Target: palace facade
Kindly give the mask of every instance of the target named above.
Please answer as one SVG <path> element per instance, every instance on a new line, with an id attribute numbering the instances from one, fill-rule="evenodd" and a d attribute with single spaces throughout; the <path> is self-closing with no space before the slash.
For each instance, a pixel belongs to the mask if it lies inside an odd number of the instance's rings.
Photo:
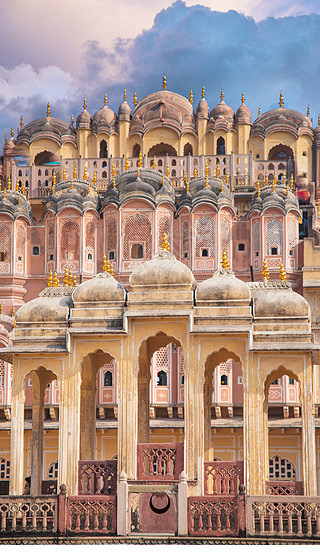
<path id="1" fill-rule="evenodd" d="M 289 534 L 299 533 L 298 509 L 293 509 L 294 525 L 291 532 L 287 509 L 279 520 L 279 511 L 272 510 L 276 526 L 269 519 L 274 496 L 313 505 L 309 520 L 304 515 L 301 523 L 301 534 L 320 535 L 318 515 L 320 481 L 319 342 L 320 247 L 320 126 L 314 128 L 309 116 L 285 107 L 281 92 L 278 109 L 259 114 L 254 121 L 243 96 L 236 112 L 225 103 L 222 91 L 220 102 L 210 110 L 204 92 L 195 110 L 191 91 L 189 99 L 168 91 L 165 78 L 161 89 L 129 107 L 125 94 L 117 114 L 107 104 L 91 117 L 86 102 L 74 125 L 51 116 L 50 104 L 46 117 L 24 124 L 6 140 L 0 166 L 0 500 L 9 500 L 13 495 L 26 501 L 25 477 L 31 477 L 30 495 L 37 497 L 40 505 L 63 486 L 58 503 L 66 504 L 66 517 L 61 533 L 75 534 L 84 531 L 125 534 L 176 533 L 181 535 L 264 534 L 261 515 L 267 521 L 268 534 L 281 533 L 280 520 L 289 527 Z M 3 531 L 13 531 L 12 509 L 7 501 Z M 110 514 L 103 504 L 114 505 Z M 223 514 L 222 527 L 215 516 Z"/>

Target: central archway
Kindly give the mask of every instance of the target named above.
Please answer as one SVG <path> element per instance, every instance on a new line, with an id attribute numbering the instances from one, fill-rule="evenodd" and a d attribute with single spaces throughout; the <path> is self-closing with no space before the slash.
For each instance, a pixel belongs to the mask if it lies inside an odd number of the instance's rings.
<path id="1" fill-rule="evenodd" d="M 155 145 L 150 148 L 148 152 L 148 157 L 157 156 L 163 156 L 167 155 L 172 156 L 177 156 L 177 152 L 175 148 L 172 146 L 168 144 L 162 142 L 160 143 Z"/>

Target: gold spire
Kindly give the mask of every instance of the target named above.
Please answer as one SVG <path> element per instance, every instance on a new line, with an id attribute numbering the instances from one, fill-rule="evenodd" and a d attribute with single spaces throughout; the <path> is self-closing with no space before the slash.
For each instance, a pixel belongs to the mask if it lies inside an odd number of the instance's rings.
<path id="1" fill-rule="evenodd" d="M 63 169 L 63 181 L 66 181 L 67 177 L 66 174 L 66 170 L 64 166 Z"/>
<path id="2" fill-rule="evenodd" d="M 115 176 L 115 168 L 113 163 L 112 165 L 111 172 L 112 178 L 116 177 Z"/>
<path id="3" fill-rule="evenodd" d="M 192 106 L 193 103 L 193 92 L 191 88 L 190 93 L 189 101 Z"/>
<path id="4" fill-rule="evenodd" d="M 19 189 L 19 181 L 17 177 L 16 184 L 16 190 L 18 193 Z"/>
<path id="5" fill-rule="evenodd" d="M 136 92 L 134 92 L 133 101 L 134 107 L 136 107 L 138 103 L 137 98 Z"/>
<path id="6" fill-rule="evenodd" d="M 7 134 L 5 134 L 5 143 L 7 143 Z M 320 120 L 320 115 L 319 118 Z"/>
<path id="7" fill-rule="evenodd" d="M 226 251 L 224 250 L 222 254 L 222 259 L 221 264 L 222 268 L 226 269 L 230 269 L 229 263 Z"/>
<path id="8" fill-rule="evenodd" d="M 287 281 L 286 280 L 286 274 L 282 261 L 280 264 L 280 280 L 283 282 Z"/>
<path id="9" fill-rule="evenodd" d="M 104 105 L 106 108 L 107 104 L 107 93 L 105 93 L 104 98 Z"/>
<path id="10" fill-rule="evenodd" d="M 286 194 L 288 197 L 289 193 L 289 183 L 287 180 L 286 185 Z"/>
<path id="11" fill-rule="evenodd" d="M 206 174 L 206 178 L 205 185 L 206 188 L 209 186 L 208 175 L 209 174 Z"/>
<path id="12" fill-rule="evenodd" d="M 71 184 L 70 188 L 72 191 L 74 187 L 73 186 L 73 179 L 71 179 Z"/>
<path id="13" fill-rule="evenodd" d="M 53 182 L 51 192 L 53 196 L 55 193 L 55 183 Z"/>
<path id="14" fill-rule="evenodd" d="M 201 96 L 203 100 L 205 97 L 205 88 L 206 87 L 202 86 L 202 91 Z"/>
<path id="15" fill-rule="evenodd" d="M 22 181 L 22 194 L 25 195 L 25 183 L 26 182 Z"/>
<path id="16" fill-rule="evenodd" d="M 294 185 L 294 178 L 293 173 L 291 173 L 290 180 L 290 187 L 293 191 Z"/>
<path id="17" fill-rule="evenodd" d="M 306 114 L 308 118 L 310 115 L 310 107 L 308 104 L 307 111 L 307 113 Z"/>
<path id="18" fill-rule="evenodd" d="M 84 167 L 83 178 L 84 181 L 86 181 L 88 177 L 87 173 L 87 169 L 85 165 Z"/>
<path id="19" fill-rule="evenodd" d="M 113 263 L 110 263 L 110 272 L 111 276 L 115 277 L 114 276 L 114 268 Z"/>
<path id="20" fill-rule="evenodd" d="M 286 181 L 286 174 L 284 170 L 282 177 L 282 185 L 284 188 Z"/>
<path id="21" fill-rule="evenodd" d="M 53 287 L 59 287 L 59 280 L 57 274 L 57 273 L 55 270 L 53 277 Z"/>
<path id="22" fill-rule="evenodd" d="M 198 172 L 196 167 L 194 167 L 194 179 L 197 179 L 197 176 Z"/>
<path id="23" fill-rule="evenodd" d="M 220 99 L 222 102 L 224 98 L 224 94 L 223 89 L 221 89 Z"/>
<path id="24" fill-rule="evenodd" d="M 11 138 L 15 137 L 14 136 L 14 133 L 13 126 L 11 128 Z"/>
<path id="25" fill-rule="evenodd" d="M 68 267 L 65 267 L 63 281 L 65 285 L 68 285 Z"/>
<path id="26" fill-rule="evenodd" d="M 14 306 L 12 306 L 12 309 L 11 316 L 14 317 L 15 311 L 14 310 Z"/>
<path id="27" fill-rule="evenodd" d="M 27 201 L 29 201 L 29 189 L 27 192 Z"/>
<path id="28" fill-rule="evenodd" d="M 163 78 L 163 82 L 162 87 L 164 91 L 168 88 L 167 87 L 166 77 L 164 73 Z"/>
<path id="29" fill-rule="evenodd" d="M 269 282 L 269 280 L 270 280 L 268 267 L 265 258 L 263 261 L 262 272 L 262 274 L 265 280 L 265 281 Z"/>
<path id="30" fill-rule="evenodd" d="M 12 189 L 11 188 L 11 179 L 9 174 L 8 181 L 8 185 L 7 183 L 8 187 L 8 190 Z"/>
<path id="31" fill-rule="evenodd" d="M 272 185 L 272 190 L 274 193 L 275 189 L 275 188 L 277 181 L 276 173 L 274 173 L 274 175 Z"/>
<path id="32" fill-rule="evenodd" d="M 110 263 L 109 258 L 106 262 L 106 270 L 109 274 L 110 272 Z"/>
<path id="33" fill-rule="evenodd" d="M 220 175 L 220 171 L 219 160 L 216 165 L 216 177 L 219 177 Z"/>
<path id="34" fill-rule="evenodd" d="M 52 178 L 52 182 L 54 186 L 56 183 L 56 174 L 54 169 L 53 171 Z"/>
<path id="35" fill-rule="evenodd" d="M 88 185 L 88 189 L 87 194 L 90 195 L 91 193 L 91 187 L 89 182 Z"/>
<path id="36" fill-rule="evenodd" d="M 227 170 L 226 175 L 226 180 L 225 180 L 227 185 L 229 185 L 229 173 Z"/>
<path id="37" fill-rule="evenodd" d="M 2 315 L 3 309 L 3 303 L 1 303 L 0 308 L 0 315 Z"/>
<path id="38" fill-rule="evenodd" d="M 106 256 L 104 252 L 103 258 L 103 262 L 102 266 L 103 272 L 106 272 L 107 270 L 107 265 Z"/>
<path id="39" fill-rule="evenodd" d="M 48 101 L 47 106 L 47 117 L 50 117 L 51 111 L 50 104 Z"/>
<path id="40" fill-rule="evenodd" d="M 167 163 L 166 170 L 166 176 L 169 177 L 170 176 L 169 163 Z"/>
<path id="41" fill-rule="evenodd" d="M 318 115 L 318 126 L 320 126 L 320 115 Z"/>
<path id="42" fill-rule="evenodd" d="M 127 98 L 127 94 L 126 89 L 124 89 L 123 99 L 125 102 Z"/>
<path id="43" fill-rule="evenodd" d="M 6 199 L 6 188 L 4 188 L 4 194 L 3 198 Z"/>
<path id="44" fill-rule="evenodd" d="M 71 113 L 70 124 L 73 125 L 74 121 L 73 113 L 72 115 Z"/>
<path id="45" fill-rule="evenodd" d="M 168 251 L 169 253 L 170 249 L 170 246 L 166 232 L 164 230 L 163 234 L 162 245 L 162 249 Z"/>
<path id="46" fill-rule="evenodd" d="M 206 160 L 205 169 L 205 175 L 207 176 L 209 175 L 208 160 Z"/>
<path id="47" fill-rule="evenodd" d="M 261 114 L 261 108 L 259 105 L 258 110 L 258 116 L 262 115 Z"/>
<path id="48" fill-rule="evenodd" d="M 84 98 L 83 109 L 86 110 L 87 108 L 87 103 L 86 98 Z"/>
<path id="49" fill-rule="evenodd" d="M 265 186 L 268 187 L 269 183 L 267 182 L 269 182 L 267 173 L 265 176 Z"/>
<path id="50" fill-rule="evenodd" d="M 156 158 L 154 154 L 152 165 L 153 170 L 156 170 Z"/>
<path id="51" fill-rule="evenodd" d="M 76 164 L 74 164 L 73 173 L 73 179 L 77 179 L 77 171 Z"/>
<path id="52" fill-rule="evenodd" d="M 242 106 L 244 104 L 245 100 L 244 94 L 242 91 L 241 100 Z"/>
<path id="53" fill-rule="evenodd" d="M 142 168 L 142 153 L 140 148 L 138 160 L 137 164 L 139 168 Z"/>
<path id="54" fill-rule="evenodd" d="M 70 268 L 69 267 L 68 276 L 68 285 L 71 286 L 72 284 L 72 273 Z"/>
<path id="55" fill-rule="evenodd" d="M 162 175 L 162 187 L 164 187 L 164 175 Z"/>
<path id="56" fill-rule="evenodd" d="M 97 180 L 97 172 L 95 169 L 93 177 L 93 182 L 94 186 L 96 186 Z"/>
<path id="57" fill-rule="evenodd" d="M 23 128 L 23 124 L 24 126 L 23 121 L 23 116 L 21 116 L 20 121 L 20 125 L 21 131 Z"/>
<path id="58" fill-rule="evenodd" d="M 128 171 L 129 165 L 127 155 L 125 158 L 125 162 L 124 166 L 126 171 Z"/>
<path id="59" fill-rule="evenodd" d="M 283 108 L 284 103 L 283 98 L 283 94 L 281 90 L 279 100 L 279 104 L 280 108 Z"/>
<path id="60" fill-rule="evenodd" d="M 72 286 L 75 287 L 77 286 L 76 280 L 76 276 L 74 274 L 72 277 Z"/>
<path id="61" fill-rule="evenodd" d="M 259 180 L 257 180 L 257 189 L 258 195 L 257 195 L 259 199 L 261 196 L 261 190 Z"/>
<path id="62" fill-rule="evenodd" d="M 113 182 L 113 188 L 115 189 L 116 188 L 115 175 L 114 175 L 112 180 Z"/>
<path id="63" fill-rule="evenodd" d="M 221 191 L 222 193 L 224 188 L 223 184 L 223 180 L 221 178 Z"/>

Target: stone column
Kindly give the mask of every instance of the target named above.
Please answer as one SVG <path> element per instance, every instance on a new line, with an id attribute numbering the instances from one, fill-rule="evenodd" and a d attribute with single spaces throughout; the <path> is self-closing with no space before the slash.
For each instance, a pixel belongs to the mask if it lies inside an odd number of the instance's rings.
<path id="1" fill-rule="evenodd" d="M 22 495 L 24 488 L 24 408 L 25 396 L 24 383 L 19 381 L 18 377 L 16 377 L 16 369 L 14 364 L 13 371 L 13 385 L 12 394 L 11 417 L 11 439 L 10 472 L 10 495 Z"/>
<path id="2" fill-rule="evenodd" d="M 131 354 L 131 350 L 128 349 L 129 353 L 123 356 L 119 366 L 118 385 L 118 469 L 124 471 L 130 480 L 136 478 L 137 458 L 138 419 L 138 364 L 134 363 Z"/>
<path id="3" fill-rule="evenodd" d="M 29 374 L 32 380 L 33 397 L 32 406 L 32 437 L 31 460 L 31 483 L 30 494 L 36 496 L 41 494 L 42 471 L 43 463 L 43 424 L 44 396 L 46 385 L 44 378 L 39 371 L 33 371 Z"/>
<path id="4" fill-rule="evenodd" d="M 65 483 L 68 495 L 76 495 L 78 482 L 78 468 L 80 441 L 80 397 L 81 379 L 80 370 L 72 370 L 69 375 L 59 382 L 60 401 L 59 406 L 59 451 L 58 458 L 59 462 L 58 481 L 58 486 Z"/>
<path id="5" fill-rule="evenodd" d="M 86 356 L 82 363 L 81 378 L 81 382 L 80 423 L 80 460 L 94 460 L 96 451 L 96 375 L 92 364 L 91 363 L 89 356 Z"/>
<path id="6" fill-rule="evenodd" d="M 187 475 L 183 470 L 180 474 L 179 479 L 177 500 L 178 512 L 178 536 L 188 536 L 188 490 Z"/>
<path id="7" fill-rule="evenodd" d="M 199 491 L 200 495 L 202 492 L 202 482 L 204 454 L 204 418 L 203 397 L 204 378 L 199 366 L 198 360 L 194 353 L 198 349 L 189 347 L 189 362 L 187 357 L 186 361 L 185 378 L 185 470 L 189 480 L 198 479 Z"/>
<path id="8" fill-rule="evenodd" d="M 311 358 L 309 355 L 304 374 L 304 381 L 301 385 L 301 401 L 302 423 L 302 447 L 303 469 L 304 493 L 305 496 L 318 496 L 316 465 L 316 451 L 315 428 L 314 406 L 313 389 L 313 384 L 312 363 Z"/>

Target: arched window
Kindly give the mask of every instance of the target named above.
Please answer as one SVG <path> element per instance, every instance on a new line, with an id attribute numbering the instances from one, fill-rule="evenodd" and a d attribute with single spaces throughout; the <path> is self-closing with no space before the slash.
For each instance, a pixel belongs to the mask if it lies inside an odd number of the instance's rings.
<path id="1" fill-rule="evenodd" d="M 10 262 L 11 254 L 11 234 L 10 227 L 7 225 L 3 224 L 1 225 L 0 226 L 0 261 L 3 262 Z"/>
<path id="2" fill-rule="evenodd" d="M 220 136 L 217 141 L 217 155 L 225 155 L 225 140 L 224 138 Z"/>
<path id="3" fill-rule="evenodd" d="M 296 471 L 294 466 L 292 462 L 285 458 L 281 458 L 278 454 L 269 459 L 269 479 L 284 480 L 296 480 Z"/>
<path id="4" fill-rule="evenodd" d="M 102 166 L 103 168 L 107 167 L 107 163 L 108 165 L 107 161 L 103 161 Z"/>
<path id="5" fill-rule="evenodd" d="M 193 153 L 193 148 L 191 144 L 190 143 L 186 143 L 184 146 L 184 156 L 191 155 L 192 157 Z"/>
<path id="6" fill-rule="evenodd" d="M 215 243 L 214 224 L 213 219 L 205 216 L 196 221 L 196 235 L 195 233 L 196 244 L 195 253 L 196 257 L 204 256 L 202 254 L 203 251 L 207 251 L 207 256 L 214 256 Z"/>
<path id="7" fill-rule="evenodd" d="M 112 372 L 109 370 L 104 373 L 104 387 L 109 387 L 113 386 L 113 379 Z"/>
<path id="8" fill-rule="evenodd" d="M 48 468 L 48 474 L 47 472 L 48 478 L 49 479 L 57 479 L 58 477 L 58 460 L 55 460 L 57 461 L 51 463 Z"/>
<path id="9" fill-rule="evenodd" d="M 202 249 L 201 256 L 203 257 L 207 257 L 209 256 L 209 252 L 208 249 Z"/>
<path id="10" fill-rule="evenodd" d="M 102 178 L 107 178 L 107 173 L 108 172 L 104 171 L 102 173 Z"/>
<path id="11" fill-rule="evenodd" d="M 228 385 L 228 379 L 227 375 L 223 374 L 222 376 L 221 374 L 220 383 L 222 385 Z"/>
<path id="12" fill-rule="evenodd" d="M 19 170 L 18 175 L 20 177 L 22 177 L 22 170 Z"/>
<path id="13" fill-rule="evenodd" d="M 174 158 L 171 163 L 173 165 L 171 166 L 176 166 L 176 161 Z"/>
<path id="14" fill-rule="evenodd" d="M 38 246 L 34 246 L 33 249 L 32 254 L 35 255 L 39 255 L 39 248 Z"/>
<path id="15" fill-rule="evenodd" d="M 273 219 L 267 222 L 266 231 L 266 237 L 267 255 L 282 255 L 282 226 L 280 221 Z"/>
<path id="16" fill-rule="evenodd" d="M 184 385 L 184 373 L 181 377 L 181 385 Z"/>
<path id="17" fill-rule="evenodd" d="M 49 172 L 47 168 L 45 171 L 45 176 L 48 176 L 49 174 Z"/>
<path id="18" fill-rule="evenodd" d="M 6 480 L 10 479 L 10 461 L 4 458 L 1 458 L 0 461 L 0 480 Z"/>
<path id="19" fill-rule="evenodd" d="M 107 142 L 104 140 L 103 139 L 100 143 L 100 151 L 99 158 L 107 158 L 108 156 L 108 149 Z"/>
<path id="20" fill-rule="evenodd" d="M 167 386 L 167 374 L 164 370 L 160 370 L 157 374 L 157 386 Z"/>
<path id="21" fill-rule="evenodd" d="M 142 147 L 138 144 L 135 144 L 133 147 L 132 156 L 135 157 L 139 157 L 140 152 L 141 148 Z"/>
<path id="22" fill-rule="evenodd" d="M 62 260 L 72 260 L 79 261 L 80 253 L 80 236 L 79 225 L 76 221 L 69 220 L 62 225 L 61 234 L 61 250 L 60 255 Z"/>

